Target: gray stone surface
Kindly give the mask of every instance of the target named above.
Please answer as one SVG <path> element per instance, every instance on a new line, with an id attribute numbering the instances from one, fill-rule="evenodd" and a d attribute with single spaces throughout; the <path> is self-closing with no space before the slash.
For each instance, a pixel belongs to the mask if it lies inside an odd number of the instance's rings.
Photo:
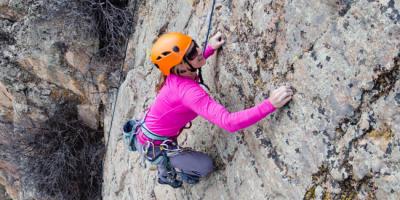
<path id="1" fill-rule="evenodd" d="M 154 88 L 160 73 L 150 64 L 149 55 L 151 45 L 158 35 L 167 31 L 183 31 L 202 44 L 207 30 L 207 17 L 212 1 L 184 0 L 177 1 L 155 0 L 141 1 L 136 12 L 138 21 L 134 25 L 134 32 L 130 38 L 124 70 L 128 72 L 119 92 L 111 134 L 108 138 L 112 115 L 111 107 L 119 74 L 116 69 L 92 59 L 100 46 L 98 35 L 93 35 L 93 25 L 80 15 L 76 1 L 50 1 L 0 0 L 0 147 L 8 142 L 10 133 L 21 133 L 48 119 L 60 104 L 73 101 L 78 103 L 80 119 L 92 127 L 103 127 L 108 144 L 104 167 L 103 199 L 321 199 L 400 199 L 400 193 L 400 68 L 400 0 L 337 0 L 317 1 L 259 0 L 217 1 L 213 21 L 212 32 L 220 31 L 226 35 L 227 41 L 222 50 L 208 60 L 203 72 L 212 96 L 231 111 L 237 111 L 261 102 L 272 89 L 284 84 L 291 84 L 296 91 L 292 103 L 254 125 L 233 135 L 201 118 L 195 120 L 191 129 L 184 132 L 179 139 L 181 144 L 207 153 L 214 159 L 217 170 L 198 184 L 174 190 L 156 183 L 156 171 L 139 167 L 139 155 L 127 152 L 121 137 L 120 126 L 129 118 L 140 117 L 156 96 Z M 29 188 L 23 183 L 16 167 L 7 161 L 7 152 L 0 151 L 0 182 L 13 199 L 35 199 L 35 188 Z"/>
<path id="2" fill-rule="evenodd" d="M 211 88 L 210 94 L 231 111 L 237 111 L 260 102 L 269 91 L 283 84 L 291 84 L 296 92 L 288 108 L 281 109 L 255 125 L 231 135 L 201 118 L 195 120 L 191 129 L 184 132 L 180 137 L 181 144 L 206 152 L 212 156 L 217 166 L 217 171 L 194 186 L 185 185 L 182 189 L 174 189 L 156 184 L 156 172 L 139 167 L 139 156 L 134 153 L 127 153 L 122 141 L 119 128 L 127 118 L 138 117 L 152 103 L 155 96 L 154 87 L 159 73 L 151 64 L 148 58 L 151 45 L 158 34 L 167 31 L 181 31 L 187 33 L 200 43 L 204 41 L 207 25 L 205 21 L 212 1 L 180 1 L 179 6 L 169 1 L 147 1 L 140 5 L 137 25 L 128 47 L 126 65 L 130 70 L 126 80 L 121 87 L 114 124 L 119 125 L 112 128 L 104 172 L 103 199 L 312 199 L 316 197 L 324 199 L 395 199 L 399 199 L 399 137 L 400 111 L 399 104 L 400 20 L 399 16 L 400 2 L 392 0 L 372 1 L 365 0 L 349 1 L 283 1 L 217 1 L 212 32 L 219 30 L 227 36 L 227 43 L 217 55 L 209 59 L 203 69 L 206 82 Z"/>

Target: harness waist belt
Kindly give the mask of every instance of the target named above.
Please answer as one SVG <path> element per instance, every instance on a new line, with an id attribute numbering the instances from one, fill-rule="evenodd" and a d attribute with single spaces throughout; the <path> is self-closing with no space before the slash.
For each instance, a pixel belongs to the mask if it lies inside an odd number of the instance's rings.
<path id="1" fill-rule="evenodd" d="M 146 123 L 142 123 L 141 125 L 141 129 L 144 135 L 150 139 L 153 140 L 164 141 L 169 139 L 169 137 L 161 136 L 158 135 L 149 130 L 145 124 Z"/>

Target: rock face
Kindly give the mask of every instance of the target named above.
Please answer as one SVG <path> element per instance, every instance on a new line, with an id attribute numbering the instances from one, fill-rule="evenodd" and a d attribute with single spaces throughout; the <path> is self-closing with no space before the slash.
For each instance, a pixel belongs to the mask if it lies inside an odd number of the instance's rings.
<path id="1" fill-rule="evenodd" d="M 124 121 L 132 117 L 139 117 L 155 98 L 154 86 L 160 73 L 151 64 L 148 58 L 152 42 L 162 33 L 169 31 L 179 31 L 187 33 L 200 43 L 204 41 L 207 29 L 206 20 L 212 1 L 179 1 L 179 5 L 174 1 L 160 1 L 151 0 L 141 3 L 137 9 L 138 21 L 128 46 L 125 68 L 130 69 L 125 81 L 120 88 L 115 115 L 107 149 L 104 171 L 103 199 L 329 199 L 400 199 L 400 193 L 400 105 L 400 0 L 343 0 L 313 1 L 257 0 L 217 1 L 212 29 L 214 33 L 217 29 L 226 35 L 227 41 L 223 49 L 207 61 L 203 71 L 206 83 L 210 86 L 210 94 L 231 111 L 237 111 L 251 106 L 263 100 L 270 90 L 284 84 L 291 84 L 296 92 L 291 103 L 255 125 L 231 135 L 201 118 L 195 120 L 191 129 L 184 132 L 180 137 L 181 144 L 207 153 L 213 157 L 218 170 L 195 186 L 188 185 L 176 190 L 156 184 L 156 172 L 139 167 L 139 156 L 135 153 L 127 153 L 121 137 L 120 128 Z M 106 114 L 105 119 L 107 131 L 112 117 Z"/>
<path id="2" fill-rule="evenodd" d="M 207 153 L 214 159 L 216 171 L 194 186 L 186 185 L 181 189 L 173 189 L 156 183 L 156 171 L 140 167 L 138 153 L 128 153 L 121 136 L 120 127 L 128 118 L 139 118 L 152 103 L 156 95 L 154 88 L 160 73 L 149 61 L 150 48 L 157 36 L 167 31 L 180 31 L 189 34 L 200 44 L 204 41 L 207 30 L 207 18 L 212 1 L 187 0 L 183 1 L 150 0 L 146 1 L 112 0 L 96 1 L 86 0 L 60 1 L 44 0 L 29 1 L 21 0 L 0 0 L 0 194 L 0 198 L 25 199 L 47 199 L 39 194 L 41 189 L 27 175 L 18 161 L 28 163 L 12 150 L 14 137 L 40 130 L 42 124 L 55 116 L 61 105 L 71 104 L 76 109 L 76 120 L 83 122 L 88 129 L 97 129 L 97 137 L 105 137 L 106 156 L 104 162 L 102 195 L 104 199 L 355 199 L 400 199 L 400 0 L 329 0 L 321 1 L 257 0 L 217 1 L 213 18 L 212 32 L 221 31 L 228 38 L 223 48 L 207 61 L 203 75 L 213 97 L 232 112 L 250 107 L 262 101 L 272 89 L 284 84 L 291 84 L 295 90 L 293 101 L 253 126 L 231 134 L 199 117 L 194 121 L 191 129 L 183 132 L 179 139 L 181 144 Z M 120 63 L 106 64 L 110 57 L 98 55 L 99 50 L 125 51 L 124 40 L 117 39 L 111 46 L 104 42 L 114 37 L 106 32 L 97 32 L 87 8 L 83 4 L 100 12 L 113 11 L 114 18 L 95 17 L 104 21 L 99 25 L 114 31 L 124 31 L 116 38 L 126 36 L 125 29 L 133 30 L 128 42 L 123 70 L 128 73 L 119 90 L 117 102 L 113 102 L 119 82 Z M 128 24 L 122 19 L 130 15 L 136 16 Z M 126 13 L 122 10 L 128 5 L 133 9 Z M 113 117 L 112 103 L 117 106 Z M 92 158 L 103 157 L 94 153 Z"/>

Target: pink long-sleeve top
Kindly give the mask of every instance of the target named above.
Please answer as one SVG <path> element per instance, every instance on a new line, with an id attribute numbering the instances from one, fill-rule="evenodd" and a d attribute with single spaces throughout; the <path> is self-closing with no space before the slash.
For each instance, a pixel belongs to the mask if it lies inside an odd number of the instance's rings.
<path id="1" fill-rule="evenodd" d="M 157 135 L 169 137 L 174 140 L 178 137 L 182 129 L 186 124 L 194 119 L 199 115 L 222 128 L 230 132 L 234 132 L 254 124 L 273 112 L 275 108 L 268 99 L 253 107 L 241 111 L 230 113 L 225 107 L 218 103 L 200 86 L 198 82 L 188 77 L 178 76 L 171 73 L 167 78 L 165 83 L 159 92 L 155 101 L 150 108 L 145 118 L 145 123 L 148 129 Z M 137 136 L 139 142 L 143 144 L 150 140 L 140 130 Z M 207 58 L 213 54 L 214 50 L 208 45 L 203 57 Z M 154 144 L 158 145 L 157 140 Z"/>

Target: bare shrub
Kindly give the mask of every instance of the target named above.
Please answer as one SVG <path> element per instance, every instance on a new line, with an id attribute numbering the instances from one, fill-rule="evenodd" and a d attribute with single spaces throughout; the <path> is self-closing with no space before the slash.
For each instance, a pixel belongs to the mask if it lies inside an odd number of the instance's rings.
<path id="1" fill-rule="evenodd" d="M 82 9 L 86 15 L 91 16 L 95 25 L 96 29 L 99 39 L 99 58 L 103 58 L 106 60 L 120 60 L 124 57 L 126 49 L 124 48 L 132 31 L 133 25 L 133 19 L 134 9 L 136 5 L 136 0 L 79 0 L 82 4 Z"/>
<path id="2" fill-rule="evenodd" d="M 101 199 L 102 171 L 102 159 L 104 154 L 103 133 L 95 130 L 91 129 L 77 120 L 77 115 L 76 104 L 71 103 L 60 106 L 55 115 L 39 128 L 23 133 L 14 134 L 12 145 L 8 148 L 11 152 L 13 160 L 19 166 L 22 176 L 22 180 L 25 188 L 29 188 L 34 190 L 39 199 L 61 199 L 59 200 Z"/>

